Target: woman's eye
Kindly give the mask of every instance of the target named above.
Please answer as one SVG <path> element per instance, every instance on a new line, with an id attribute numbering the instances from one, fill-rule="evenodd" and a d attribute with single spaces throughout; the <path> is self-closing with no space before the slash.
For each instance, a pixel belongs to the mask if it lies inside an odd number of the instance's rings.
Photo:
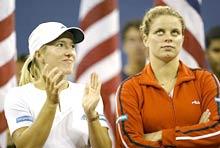
<path id="1" fill-rule="evenodd" d="M 179 31 L 172 31 L 172 35 L 175 36 L 179 35 Z"/>
<path id="2" fill-rule="evenodd" d="M 161 30 L 160 30 L 155 33 L 158 35 L 163 35 L 165 33 Z"/>
<path id="3" fill-rule="evenodd" d="M 63 43 L 59 43 L 55 46 L 59 47 L 63 47 L 65 45 Z"/>

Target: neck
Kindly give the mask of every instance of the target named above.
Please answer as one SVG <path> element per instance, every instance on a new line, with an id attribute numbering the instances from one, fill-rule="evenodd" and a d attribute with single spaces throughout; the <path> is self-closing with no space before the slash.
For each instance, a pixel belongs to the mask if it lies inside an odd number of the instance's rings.
<path id="1" fill-rule="evenodd" d="M 176 78 L 178 70 L 179 63 L 179 59 L 177 56 L 176 58 L 168 62 L 163 62 L 165 61 L 151 59 L 151 66 L 153 71 L 155 75 L 155 76 L 159 82 L 165 82 L 169 80 L 169 81 Z"/>

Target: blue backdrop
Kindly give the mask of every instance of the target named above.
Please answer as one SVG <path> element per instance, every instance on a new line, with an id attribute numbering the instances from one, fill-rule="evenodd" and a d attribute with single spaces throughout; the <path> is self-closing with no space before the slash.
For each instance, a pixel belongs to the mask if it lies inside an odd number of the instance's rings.
<path id="1" fill-rule="evenodd" d="M 80 0 L 16 0 L 16 25 L 17 41 L 18 55 L 24 54 L 28 54 L 28 46 L 27 41 L 30 33 L 33 29 L 37 25 L 43 22 L 50 21 L 58 21 L 63 23 L 68 26 L 78 26 L 78 18 L 79 12 Z M 153 0 L 119 0 L 120 20 L 120 27 L 123 27 L 126 22 L 132 19 L 138 18 L 141 19 L 146 11 L 153 5 Z M 202 15 L 204 22 L 205 32 L 211 27 L 216 25 L 220 25 L 220 17 L 219 12 L 220 0 L 203 0 L 201 9 Z"/>

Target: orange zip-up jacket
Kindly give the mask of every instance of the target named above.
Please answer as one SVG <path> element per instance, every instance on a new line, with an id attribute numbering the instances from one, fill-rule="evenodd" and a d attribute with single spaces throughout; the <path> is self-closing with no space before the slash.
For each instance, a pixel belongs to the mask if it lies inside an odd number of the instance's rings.
<path id="1" fill-rule="evenodd" d="M 160 86 L 154 75 L 149 63 L 142 72 L 125 80 L 118 89 L 117 96 L 117 102 L 116 106 L 117 118 L 116 138 L 117 148 L 122 147 L 132 147 L 130 148 L 139 147 L 174 147 L 181 148 L 185 147 L 202 148 L 202 147 L 209 148 L 217 148 L 220 144 L 220 117 L 218 111 L 218 105 L 215 99 L 219 94 L 219 82 L 213 75 L 207 71 L 199 69 L 191 70 L 180 61 L 175 87 L 174 85 L 173 95 L 171 96 Z M 156 142 L 144 140 L 144 134 L 160 131 L 162 129 L 162 141 Z M 211 112 L 210 121 L 199 124 L 200 117 L 208 108 Z"/>

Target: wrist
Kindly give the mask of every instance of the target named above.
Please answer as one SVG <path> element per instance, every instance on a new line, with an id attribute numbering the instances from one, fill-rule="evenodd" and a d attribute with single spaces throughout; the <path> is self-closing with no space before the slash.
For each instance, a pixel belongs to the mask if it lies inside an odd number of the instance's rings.
<path id="1" fill-rule="evenodd" d="M 87 121 L 90 122 L 90 123 L 99 119 L 99 114 L 95 111 L 89 114 L 87 114 Z"/>
<path id="2" fill-rule="evenodd" d="M 55 103 L 51 101 L 48 100 L 44 103 L 50 108 L 56 108 L 58 104 L 59 103 Z"/>

